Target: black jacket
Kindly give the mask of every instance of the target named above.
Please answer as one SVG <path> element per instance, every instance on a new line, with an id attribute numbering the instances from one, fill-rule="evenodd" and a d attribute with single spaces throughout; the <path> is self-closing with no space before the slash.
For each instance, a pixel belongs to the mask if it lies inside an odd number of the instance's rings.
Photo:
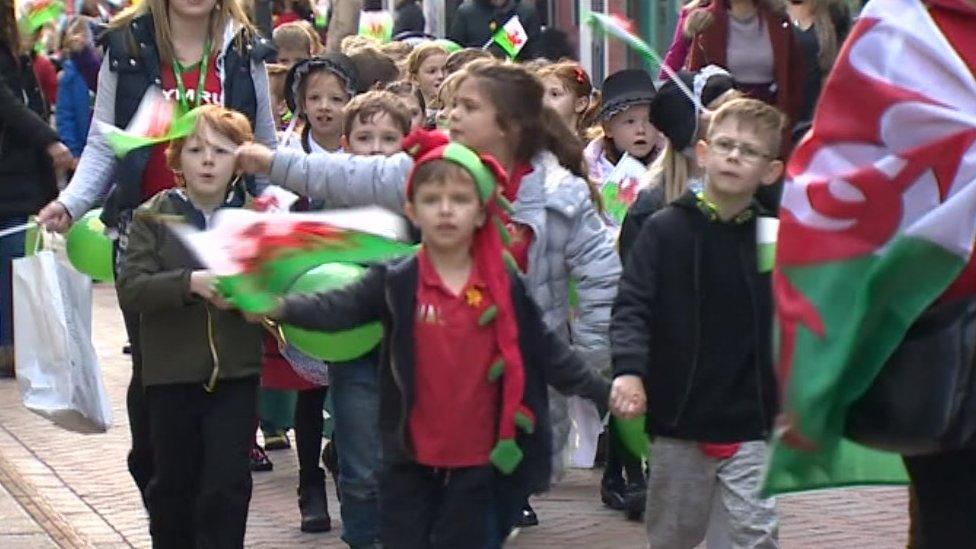
<path id="1" fill-rule="evenodd" d="M 709 215 L 691 191 L 644 222 L 624 268 L 611 320 L 614 375 L 635 374 L 644 379 L 648 405 L 647 424 L 649 434 L 706 442 L 736 442 L 767 438 L 776 410 L 776 389 L 772 365 L 772 297 L 768 273 L 757 273 L 755 216 L 759 208 L 755 206 L 737 220 L 723 222 Z"/>
<path id="2" fill-rule="evenodd" d="M 49 111 L 35 77 L 29 56 L 21 55 L 18 60 L 4 43 L 0 43 L 0 219 L 32 215 L 57 196 L 57 188 L 52 161 L 44 149 L 59 140 L 58 135 L 48 122 Z"/>
<path id="3" fill-rule="evenodd" d="M 155 42 L 154 22 L 150 13 L 136 18 L 128 26 L 110 31 L 99 38 L 106 50 L 106 56 L 112 70 L 118 74 L 115 98 L 115 126 L 125 128 L 131 120 L 150 85 L 161 85 L 159 54 Z M 224 106 L 245 114 L 254 128 L 257 109 L 257 101 L 249 62 L 268 59 L 274 52 L 272 43 L 259 37 L 248 37 L 244 50 L 231 46 L 224 57 L 225 80 L 223 84 Z M 109 228 L 117 226 L 119 213 L 133 210 L 140 204 L 142 176 L 152 148 L 146 147 L 133 151 L 118 161 L 115 174 L 115 184 L 103 208 L 102 219 Z"/>
<path id="4" fill-rule="evenodd" d="M 528 41 L 520 53 L 517 59 L 527 59 L 535 57 L 535 51 L 541 30 L 541 24 L 534 7 L 528 2 L 510 0 L 500 7 L 494 7 L 489 0 L 466 0 L 457 10 L 448 32 L 448 38 L 464 47 L 482 48 L 491 38 L 497 28 L 508 22 L 511 17 L 518 15 L 528 37 Z"/>
<path id="5" fill-rule="evenodd" d="M 358 282 L 340 290 L 323 294 L 290 296 L 286 300 L 282 322 L 308 329 L 330 331 L 343 330 L 380 319 L 384 329 L 380 369 L 380 428 L 384 461 L 390 463 L 411 459 L 412 452 L 406 426 L 414 400 L 414 371 L 415 351 L 413 338 L 419 270 L 416 256 L 393 263 L 372 266 Z M 549 417 L 547 384 L 562 392 L 592 399 L 602 410 L 610 393 L 608 383 L 584 364 L 557 335 L 545 328 L 538 308 L 528 295 L 520 278 L 512 275 L 512 294 L 519 330 L 519 338 L 526 374 L 524 402 L 536 415 L 536 425 L 532 435 L 519 431 L 517 442 L 524 454 L 522 463 L 510 476 L 499 475 L 505 485 L 525 495 L 545 490 L 550 481 L 552 444 Z"/>
<path id="6" fill-rule="evenodd" d="M 396 8 L 394 24 L 392 35 L 396 36 L 401 33 L 408 32 L 419 33 L 423 33 L 425 29 L 425 17 L 422 9 L 416 0 L 408 0 L 403 2 Z"/>

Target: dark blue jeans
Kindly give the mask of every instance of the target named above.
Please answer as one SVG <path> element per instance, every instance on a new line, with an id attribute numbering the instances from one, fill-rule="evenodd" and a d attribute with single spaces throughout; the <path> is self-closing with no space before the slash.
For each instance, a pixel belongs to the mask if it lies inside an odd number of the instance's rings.
<path id="1" fill-rule="evenodd" d="M 352 547 L 379 542 L 379 481 L 380 459 L 378 364 L 379 355 L 377 350 L 365 356 L 351 361 L 330 364 L 330 390 L 333 399 L 334 415 L 334 436 L 339 452 L 339 480 L 341 497 L 342 539 Z"/>
<path id="2" fill-rule="evenodd" d="M 25 238 L 25 232 L 22 231 L 0 238 L 0 346 L 13 346 L 12 275 L 12 260 L 24 256 Z M 23 224 L 28 220 L 23 217 L 14 217 L 0 220 L 0 230 Z"/>

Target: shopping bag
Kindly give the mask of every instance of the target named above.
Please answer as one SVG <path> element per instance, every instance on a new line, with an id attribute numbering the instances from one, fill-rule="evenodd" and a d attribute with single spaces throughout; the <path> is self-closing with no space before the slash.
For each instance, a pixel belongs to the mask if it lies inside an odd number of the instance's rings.
<path id="1" fill-rule="evenodd" d="M 32 256 L 13 260 L 13 297 L 16 373 L 22 399 L 26 407 L 50 419 L 63 428 L 79 432 L 104 432 L 111 426 L 111 409 L 92 342 L 91 311 L 91 279 L 73 269 L 53 251 L 45 249 Z"/>

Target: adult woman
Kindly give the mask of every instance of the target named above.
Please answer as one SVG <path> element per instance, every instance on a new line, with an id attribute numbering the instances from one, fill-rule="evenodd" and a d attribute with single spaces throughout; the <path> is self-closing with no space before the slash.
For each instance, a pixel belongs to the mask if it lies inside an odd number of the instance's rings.
<path id="1" fill-rule="evenodd" d="M 236 0 L 145 0 L 113 19 L 104 38 L 107 50 L 99 74 L 94 119 L 119 127 L 126 127 L 136 112 L 144 95 L 154 86 L 186 108 L 206 103 L 222 104 L 248 116 L 257 140 L 273 148 L 276 142 L 264 60 L 271 52 L 270 43 L 259 38 Z M 165 144 L 133 151 L 121 159 L 116 159 L 102 134 L 93 128 L 72 180 L 56 200 L 48 204 L 38 215 L 39 222 L 51 229 L 63 231 L 84 213 L 115 183 L 103 209 L 102 221 L 119 236 L 116 242 L 116 262 L 123 260 L 128 229 L 134 209 L 156 192 L 175 186 L 174 174 L 165 164 Z M 143 492 L 152 474 L 152 460 L 141 375 L 141 360 L 138 315 L 122 312 L 132 347 L 133 375 L 127 396 L 132 445 L 128 466 L 138 487 Z"/>
<path id="2" fill-rule="evenodd" d="M 0 0 L 0 230 L 26 223 L 27 217 L 56 195 L 55 169 L 66 170 L 74 164 L 71 152 L 59 139 L 58 135 L 47 122 L 49 111 L 34 75 L 30 58 L 22 48 L 13 0 Z M 11 260 L 24 254 L 24 232 L 19 232 L 0 239 L 0 377 L 13 376 L 13 335 Z"/>
<path id="3" fill-rule="evenodd" d="M 797 123 L 810 121 L 821 90 L 822 83 L 833 64 L 840 46 L 846 38 L 851 26 L 850 13 L 846 3 L 836 0 L 791 0 L 787 10 L 794 25 L 794 35 L 805 56 L 804 107 Z"/>
<path id="4" fill-rule="evenodd" d="M 798 121 L 803 109 L 803 84 L 804 80 L 803 55 L 793 36 L 792 26 L 783 6 L 778 0 L 693 0 L 682 9 L 674 40 L 665 62 L 675 71 L 684 64 L 688 70 L 696 71 L 710 64 L 721 66 L 729 71 L 740 89 L 748 95 L 775 105 L 789 116 L 791 123 Z"/>

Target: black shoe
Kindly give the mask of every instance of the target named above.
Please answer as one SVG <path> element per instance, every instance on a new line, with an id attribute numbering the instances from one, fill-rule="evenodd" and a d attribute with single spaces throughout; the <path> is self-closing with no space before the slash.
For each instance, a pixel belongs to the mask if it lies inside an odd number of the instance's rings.
<path id="1" fill-rule="evenodd" d="M 298 491 L 299 499 L 299 508 L 301 516 L 301 524 L 300 528 L 302 532 L 327 532 L 332 529 L 331 522 L 327 507 L 327 499 L 324 484 L 320 486 L 299 487 Z"/>
<path id="2" fill-rule="evenodd" d="M 273 470 L 273 464 L 267 456 L 263 449 L 258 445 L 254 445 L 251 450 L 249 455 L 250 459 L 250 468 L 252 472 L 267 472 Z"/>
<path id="3" fill-rule="evenodd" d="M 624 500 L 624 508 L 627 519 L 633 521 L 641 521 L 645 510 L 646 502 L 646 484 L 642 481 L 638 482 L 628 483 L 625 493 Z"/>
<path id="4" fill-rule="evenodd" d="M 521 516 L 516 525 L 518 527 L 529 527 L 538 525 L 539 521 L 536 513 L 530 505 L 526 503 L 521 512 Z"/>
<path id="5" fill-rule="evenodd" d="M 627 500 L 626 487 L 622 479 L 605 479 L 601 483 L 601 499 L 604 505 L 613 510 L 625 510 L 627 505 Z"/>

